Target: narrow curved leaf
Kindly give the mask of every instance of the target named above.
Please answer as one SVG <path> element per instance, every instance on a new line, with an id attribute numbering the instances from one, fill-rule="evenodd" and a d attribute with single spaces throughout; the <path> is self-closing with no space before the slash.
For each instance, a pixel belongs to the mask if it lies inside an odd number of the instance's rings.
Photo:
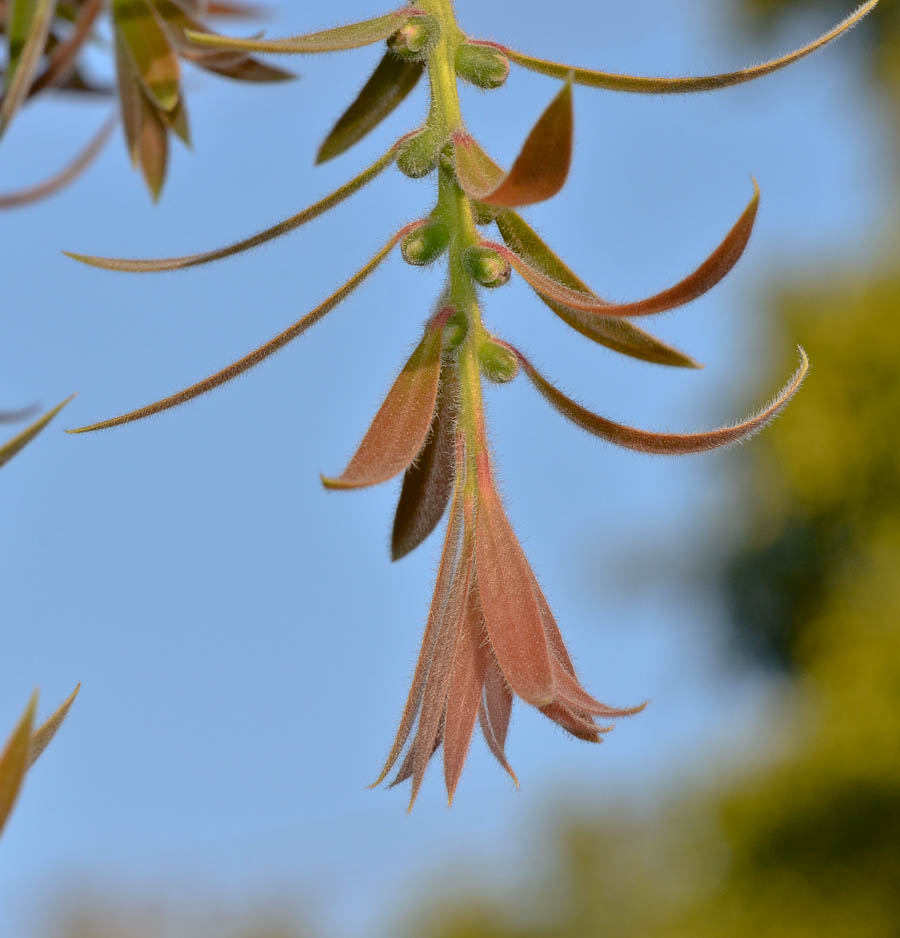
<path id="1" fill-rule="evenodd" d="M 745 83 L 783 68 L 812 53 L 841 36 L 854 26 L 877 5 L 878 0 L 868 0 L 838 25 L 813 42 L 782 57 L 754 66 L 732 72 L 700 77 L 667 78 L 663 77 L 643 77 L 611 73 L 580 68 L 534 57 L 505 47 L 500 47 L 510 60 L 530 70 L 553 77 L 566 79 L 570 74 L 575 83 L 614 91 L 655 94 L 665 94 L 709 91 Z"/>
<path id="2" fill-rule="evenodd" d="M 759 190 L 754 181 L 755 193 L 744 212 L 720 245 L 696 270 L 674 286 L 643 300 L 621 304 L 609 303 L 569 287 L 535 269 L 516 254 L 504 246 L 484 241 L 483 245 L 497 251 L 510 263 L 537 292 L 573 310 L 604 316 L 628 317 L 658 314 L 686 304 L 703 295 L 715 286 L 730 272 L 742 255 L 749 241 L 758 210 Z"/>
<path id="3" fill-rule="evenodd" d="M 555 688 L 550 654 L 537 601 L 531 586 L 530 569 L 502 507 L 491 477 L 486 455 L 482 453 L 479 458 L 476 551 L 476 575 L 487 633 L 502 673 L 514 692 L 527 702 L 539 707 L 552 703 L 555 698 Z"/>
<path id="4" fill-rule="evenodd" d="M 441 369 L 437 402 L 428 440 L 414 463 L 406 470 L 393 524 L 391 543 L 392 559 L 396 561 L 405 556 L 423 542 L 437 525 L 443 515 L 450 497 L 455 477 L 455 449 L 458 384 L 454 365 L 446 364 Z"/>
<path id="5" fill-rule="evenodd" d="M 0 209 L 17 207 L 32 203 L 55 194 L 79 177 L 99 155 L 112 133 L 117 123 L 117 117 L 110 117 L 88 143 L 66 167 L 44 181 L 17 191 L 0 194 Z"/>
<path id="6" fill-rule="evenodd" d="M 11 411 L 0 410 L 0 424 L 15 423 L 27 419 L 35 414 L 38 410 L 38 406 L 33 404 L 26 407 Z"/>
<path id="7" fill-rule="evenodd" d="M 513 696 L 495 660 L 492 656 L 485 675 L 484 696 L 479 712 L 479 721 L 489 750 L 512 779 L 515 785 L 519 788 L 519 782 L 505 755 L 505 746 L 513 700 Z"/>
<path id="8" fill-rule="evenodd" d="M 374 271 L 406 233 L 422 223 L 414 223 L 400 230 L 387 243 L 369 262 L 317 307 L 266 343 L 218 372 L 187 388 L 154 403 L 114 418 L 91 425 L 66 431 L 70 433 L 81 433 L 104 429 L 132 422 L 161 412 L 189 401 L 220 386 L 252 368 L 282 348 L 321 319 L 334 308 Z"/>
<path id="9" fill-rule="evenodd" d="M 29 768 L 34 764 L 52 740 L 65 719 L 80 690 L 81 685 L 79 683 L 70 695 L 50 717 L 32 734 L 28 762 Z"/>
<path id="10" fill-rule="evenodd" d="M 254 235 L 228 246 L 203 253 L 171 258 L 151 259 L 129 259 L 98 257 L 66 252 L 69 257 L 86 264 L 103 269 L 127 272 L 157 272 L 183 269 L 208 263 L 246 251 L 290 232 L 319 216 L 352 195 L 376 177 L 394 161 L 396 145 L 383 156 L 357 176 L 324 198 L 296 214 Z"/>
<path id="11" fill-rule="evenodd" d="M 581 740 L 594 743 L 602 742 L 600 734 L 604 728 L 597 726 L 591 716 L 580 714 L 564 703 L 557 701 L 540 708 L 541 712 L 551 720 L 572 735 Z"/>
<path id="12" fill-rule="evenodd" d="M 14 0 L 10 8 L 7 26 L 9 51 L 4 83 L 4 94 L 0 103 L 0 138 L 4 134 L 14 116 L 27 96 L 44 48 L 57 0 Z"/>
<path id="13" fill-rule="evenodd" d="M 121 37 L 143 89 L 151 101 L 162 111 L 170 112 L 176 107 L 180 94 L 180 69 L 177 56 L 168 37 L 149 0 L 112 0 L 112 15 L 116 31 Z"/>
<path id="14" fill-rule="evenodd" d="M 342 474 L 336 478 L 322 477 L 323 484 L 330 489 L 345 489 L 367 487 L 386 481 L 407 469 L 422 450 L 434 415 L 440 375 L 444 324 L 447 317 L 439 315 L 426 325 L 425 334 L 394 383 L 354 456 Z"/>
<path id="15" fill-rule="evenodd" d="M 32 83 L 27 95 L 29 98 L 47 88 L 63 86 L 74 75 L 76 58 L 90 36 L 95 22 L 103 7 L 103 0 L 87 0 L 80 9 L 71 31 L 64 40 L 57 45 L 50 54 L 45 68 Z"/>
<path id="16" fill-rule="evenodd" d="M 399 106 L 416 85 L 424 72 L 423 62 L 404 60 L 387 51 L 356 98 L 338 120 L 318 150 L 316 158 L 317 166 L 343 153 L 366 135 Z"/>
<path id="17" fill-rule="evenodd" d="M 0 756 L 0 833 L 1 833 L 12 811 L 28 766 L 28 759 L 31 742 L 31 735 L 37 703 L 37 695 L 35 692 Z"/>
<path id="18" fill-rule="evenodd" d="M 686 434 L 654 433 L 616 423 L 593 413 L 570 399 L 543 377 L 521 353 L 513 349 L 526 373 L 537 389 L 554 408 L 574 423 L 596 436 L 622 447 L 638 451 L 662 455 L 679 455 L 706 451 L 744 441 L 765 427 L 784 407 L 798 389 L 808 371 L 809 363 L 805 351 L 800 348 L 800 366 L 785 386 L 768 405 L 755 414 L 738 423 L 713 430 Z"/>
<path id="19" fill-rule="evenodd" d="M 538 292 L 538 296 L 558 316 L 571 327 L 586 337 L 611 349 L 644 361 L 671 366 L 695 368 L 702 367 L 690 357 L 649 334 L 625 319 L 584 314 L 568 308 Z M 565 264 L 543 241 L 521 216 L 511 211 L 503 211 L 496 217 L 496 223 L 507 246 L 541 273 L 576 291 L 600 299 Z"/>
<path id="20" fill-rule="evenodd" d="M 454 139 L 456 171 L 461 187 L 473 198 L 485 204 L 497 207 L 513 207 L 533 204 L 550 198 L 560 191 L 567 178 L 571 162 L 573 135 L 572 83 L 568 81 L 545 110 L 530 132 L 510 171 L 498 184 L 484 187 L 484 165 L 477 152 L 471 149 L 469 135 L 459 134 Z"/>
<path id="21" fill-rule="evenodd" d="M 44 415 L 17 435 L 0 446 L 0 465 L 1 467 L 37 436 L 72 399 L 75 395 L 72 395 Z"/>
<path id="22" fill-rule="evenodd" d="M 217 48 L 256 52 L 309 54 L 348 50 L 370 45 L 388 38 L 413 16 L 422 14 L 416 8 L 405 8 L 368 20 L 314 33 L 271 40 L 234 38 L 193 31 L 187 31 L 188 38 L 197 44 Z"/>

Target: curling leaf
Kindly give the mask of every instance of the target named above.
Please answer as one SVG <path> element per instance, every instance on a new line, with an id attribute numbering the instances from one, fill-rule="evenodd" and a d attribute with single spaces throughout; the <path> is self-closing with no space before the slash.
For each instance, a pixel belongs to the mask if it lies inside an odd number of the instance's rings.
<path id="1" fill-rule="evenodd" d="M 558 411 L 574 423 L 596 436 L 622 447 L 638 451 L 662 455 L 679 455 L 706 451 L 744 441 L 758 432 L 780 412 L 798 389 L 808 371 L 809 363 L 805 351 L 800 348 L 801 361 L 798 368 L 785 386 L 765 408 L 741 422 L 709 431 L 683 434 L 658 433 L 640 430 L 614 422 L 593 413 L 570 399 L 543 377 L 521 353 L 514 349 L 525 372 L 542 396 Z"/>
<path id="2" fill-rule="evenodd" d="M 745 83 L 781 69 L 814 52 L 844 34 L 875 8 L 879 0 L 868 0 L 834 28 L 813 42 L 784 56 L 759 65 L 732 72 L 700 77 L 667 78 L 663 77 L 642 77 L 611 73 L 580 68 L 538 58 L 504 47 L 500 47 L 510 60 L 528 69 L 551 77 L 564 78 L 570 77 L 575 83 L 614 91 L 657 94 L 665 94 L 709 91 Z"/>
<path id="3" fill-rule="evenodd" d="M 72 399 L 72 395 L 44 415 L 17 435 L 0 446 L 0 465 L 1 467 L 37 436 Z"/>
<path id="4" fill-rule="evenodd" d="M 571 161 L 573 132 L 572 83 L 568 81 L 547 107 L 529 134 L 509 173 L 498 184 L 487 179 L 488 169 L 478 149 L 472 148 L 470 136 L 458 133 L 454 138 L 457 177 L 462 188 L 473 198 L 485 204 L 497 207 L 512 207 L 533 204 L 550 198 L 560 191 L 567 178 Z"/>
<path id="5" fill-rule="evenodd" d="M 0 833 L 1 833 L 12 811 L 28 766 L 28 759 L 31 743 L 31 736 L 37 702 L 37 693 L 32 696 L 26 709 L 0 756 Z"/>
<path id="6" fill-rule="evenodd" d="M 339 478 L 322 477 L 323 484 L 329 489 L 346 489 L 373 486 L 394 477 L 408 468 L 424 446 L 435 410 L 440 374 L 444 324 L 452 311 L 448 309 L 440 313 L 427 324 L 424 336 L 394 383 L 353 458 Z"/>
<path id="7" fill-rule="evenodd" d="M 571 327 L 586 337 L 618 352 L 649 362 L 673 366 L 696 368 L 702 367 L 688 356 L 644 331 L 626 319 L 584 314 L 569 308 L 538 292 L 538 296 L 558 316 Z M 541 273 L 576 291 L 600 299 L 565 264 L 544 242 L 522 217 L 511 211 L 504 211 L 497 216 L 496 223 L 507 246 Z"/>
<path id="8" fill-rule="evenodd" d="M 402 102 L 417 84 L 424 70 L 423 62 L 406 60 L 387 52 L 356 98 L 338 120 L 318 150 L 315 164 L 321 164 L 343 153 L 372 130 Z"/>
<path id="9" fill-rule="evenodd" d="M 235 38 L 194 31 L 187 31 L 188 38 L 198 44 L 214 48 L 273 53 L 319 53 L 348 50 L 370 45 L 388 38 L 413 16 L 422 14 L 414 8 L 404 8 L 372 19 L 315 33 L 272 40 Z"/>
<path id="10" fill-rule="evenodd" d="M 413 230 L 421 223 L 413 223 L 399 230 L 371 260 L 336 291 L 309 313 L 263 345 L 216 373 L 189 387 L 154 403 L 125 414 L 91 425 L 67 431 L 76 434 L 104 429 L 132 422 L 161 412 L 184 403 L 216 388 L 252 368 L 282 348 L 321 319 L 353 291 L 367 276 L 373 272 L 408 231 Z"/>
<path id="11" fill-rule="evenodd" d="M 609 303 L 569 287 L 535 269 L 515 253 L 503 246 L 489 242 L 481 242 L 484 247 L 495 250 L 512 265 L 537 292 L 573 310 L 604 316 L 640 316 L 661 313 L 686 304 L 708 292 L 726 276 L 741 257 L 748 243 L 757 214 L 759 202 L 759 190 L 754 181 L 755 193 L 744 212 L 723 241 L 701 266 L 673 287 L 646 299 L 624 304 Z"/>
<path id="12" fill-rule="evenodd" d="M 231 245 L 208 252 L 172 258 L 152 259 L 126 259 L 97 257 L 65 252 L 69 257 L 95 267 L 111 270 L 130 272 L 155 272 L 175 270 L 201 265 L 246 251 L 290 232 L 317 217 L 353 194 L 377 176 L 393 162 L 397 144 L 383 156 L 357 176 L 318 202 L 285 220 L 256 234 Z"/>

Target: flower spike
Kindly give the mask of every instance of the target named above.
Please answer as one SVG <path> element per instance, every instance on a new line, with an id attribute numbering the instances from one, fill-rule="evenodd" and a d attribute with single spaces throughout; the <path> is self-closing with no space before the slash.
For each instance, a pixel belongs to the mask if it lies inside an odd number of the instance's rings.
<path id="1" fill-rule="evenodd" d="M 730 272 L 742 255 L 749 241 L 758 210 L 759 200 L 759 189 L 754 180 L 755 193 L 744 212 L 720 245 L 696 270 L 674 286 L 647 299 L 621 304 L 609 303 L 573 289 L 534 269 L 522 258 L 502 245 L 484 241 L 483 246 L 494 250 L 508 261 L 533 288 L 545 298 L 553 300 L 570 309 L 603 316 L 641 316 L 658 314 L 684 305 L 705 294 L 715 286 Z"/>
<path id="2" fill-rule="evenodd" d="M 731 72 L 708 76 L 675 78 L 630 76 L 574 67 L 532 56 L 501 46 L 501 51 L 513 62 L 529 70 L 552 77 L 565 79 L 571 74 L 571 80 L 578 84 L 614 91 L 651 94 L 672 94 L 709 91 L 738 85 L 772 73 L 805 57 L 845 34 L 875 8 L 879 0 L 868 0 L 835 27 L 811 43 L 786 55 L 762 64 Z"/>
<path id="3" fill-rule="evenodd" d="M 389 240 L 369 262 L 317 307 L 268 342 L 214 374 L 193 385 L 154 403 L 125 414 L 94 424 L 66 431 L 72 435 L 104 429 L 129 423 L 161 412 L 189 401 L 220 386 L 252 368 L 282 348 L 321 319 L 359 286 L 380 264 L 405 235 L 419 226 L 423 222 L 415 222 L 402 229 Z"/>
<path id="4" fill-rule="evenodd" d="M 673 434 L 644 431 L 616 423 L 591 412 L 567 397 L 540 374 L 522 353 L 510 346 L 517 356 L 525 372 L 537 389 L 554 408 L 570 420 L 594 435 L 624 448 L 661 455 L 680 455 L 707 451 L 745 441 L 765 427 L 783 409 L 799 388 L 809 370 L 809 360 L 804 350 L 799 348 L 800 364 L 785 386 L 765 408 L 741 422 L 709 431 L 685 434 Z"/>
<path id="5" fill-rule="evenodd" d="M 398 377 L 354 456 L 341 476 L 336 478 L 322 477 L 323 485 L 329 489 L 344 489 L 368 487 L 384 482 L 405 471 L 422 450 L 430 428 L 438 394 L 444 326 L 454 311 L 449 308 L 440 312 L 427 324 L 424 336 Z"/>
<path id="6" fill-rule="evenodd" d="M 93 256 L 64 251 L 67 256 L 82 263 L 104 269 L 132 273 L 162 272 L 198 266 L 241 253 L 293 231 L 322 214 L 354 194 L 375 178 L 394 161 L 397 149 L 405 138 L 401 138 L 390 150 L 355 177 L 327 196 L 298 213 L 256 234 L 230 245 L 207 252 L 177 257 L 153 259 L 130 259 Z"/>
<path id="7" fill-rule="evenodd" d="M 549 199 L 560 191 L 567 178 L 571 162 L 573 135 L 573 115 L 571 82 L 567 81 L 531 130 L 509 173 L 498 182 L 491 179 L 479 149 L 472 146 L 472 137 L 459 131 L 454 138 L 454 148 L 457 177 L 463 190 L 473 198 L 484 204 L 497 207 L 514 207 L 528 205 Z"/>
<path id="8" fill-rule="evenodd" d="M 310 54 L 350 50 L 373 44 L 388 38 L 396 32 L 412 17 L 423 17 L 423 12 L 411 6 L 381 16 L 349 25 L 309 34 L 271 40 L 234 38 L 188 30 L 186 34 L 188 38 L 199 45 L 220 49 L 289 54 Z"/>

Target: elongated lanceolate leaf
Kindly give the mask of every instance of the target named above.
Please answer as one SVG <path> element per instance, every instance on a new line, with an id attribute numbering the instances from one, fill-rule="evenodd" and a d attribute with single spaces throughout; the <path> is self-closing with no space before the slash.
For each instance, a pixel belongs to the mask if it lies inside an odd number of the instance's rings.
<path id="1" fill-rule="evenodd" d="M 218 387 L 252 368 L 282 348 L 321 319 L 334 308 L 368 277 L 407 233 L 419 226 L 423 222 L 417 222 L 403 228 L 361 269 L 317 307 L 266 343 L 223 369 L 193 385 L 154 403 L 114 418 L 91 425 L 66 431 L 70 433 L 84 433 L 129 423 L 161 412 L 187 402 Z"/>
<path id="2" fill-rule="evenodd" d="M 659 433 L 640 430 L 614 422 L 593 413 L 570 399 L 543 377 L 521 353 L 513 349 L 526 373 L 537 389 L 552 406 L 571 421 L 596 436 L 622 447 L 638 451 L 662 455 L 679 455 L 706 451 L 744 441 L 759 431 L 783 409 L 798 389 L 808 371 L 809 362 L 805 352 L 800 348 L 801 361 L 797 370 L 777 396 L 763 409 L 741 422 L 709 431 L 683 434 Z"/>
<path id="3" fill-rule="evenodd" d="M 17 435 L 0 446 L 0 465 L 1 467 L 37 436 L 72 399 L 72 395 L 51 410 Z"/>
<path id="4" fill-rule="evenodd" d="M 646 299 L 623 304 L 609 303 L 573 289 L 538 271 L 505 246 L 483 241 L 484 246 L 494 249 L 508 261 L 534 289 L 543 295 L 571 309 L 596 315 L 623 317 L 651 315 L 667 311 L 686 304 L 708 292 L 726 276 L 741 257 L 748 243 L 758 211 L 759 189 L 755 186 L 755 194 L 742 215 L 719 246 L 700 267 L 674 286 Z"/>
<path id="5" fill-rule="evenodd" d="M 68 714 L 82 686 L 78 684 L 70 695 L 48 719 L 32 733 L 28 762 L 28 767 L 32 766 L 41 755 L 52 740 Z"/>
<path id="6" fill-rule="evenodd" d="M 3 97 L 0 101 L 0 138 L 4 133 L 15 114 L 27 96 L 44 48 L 57 0 L 12 0 L 7 25 L 9 50 Z"/>
<path id="7" fill-rule="evenodd" d="M 388 38 L 413 16 L 421 15 L 421 11 L 414 8 L 405 8 L 368 20 L 314 33 L 271 40 L 233 38 L 191 31 L 186 34 L 195 43 L 213 48 L 230 49 L 256 52 L 309 54 L 348 50 L 370 45 Z"/>
<path id="8" fill-rule="evenodd" d="M 538 292 L 538 296 L 558 316 L 571 327 L 586 337 L 611 349 L 641 360 L 663 365 L 696 368 L 702 367 L 688 356 L 644 331 L 626 319 L 585 314 L 568 308 Z M 576 291 L 600 299 L 565 264 L 543 241 L 521 216 L 511 211 L 504 211 L 497 216 L 496 223 L 507 246 L 539 272 Z"/>
<path id="9" fill-rule="evenodd" d="M 440 314 L 426 325 L 425 334 L 394 383 L 357 451 L 339 478 L 322 477 L 323 484 L 329 489 L 345 489 L 367 487 L 386 481 L 407 469 L 422 450 L 430 428 L 435 409 L 440 374 L 444 324 L 447 317 Z"/>
<path id="10" fill-rule="evenodd" d="M 457 178 L 468 195 L 485 204 L 497 207 L 512 207 L 533 204 L 550 198 L 559 192 L 567 178 L 571 161 L 573 133 L 572 83 L 566 82 L 532 129 L 510 171 L 498 184 L 492 183 L 485 184 L 485 165 L 480 153 L 472 148 L 469 135 L 459 134 L 454 137 L 454 147 Z"/>
<path id="11" fill-rule="evenodd" d="M 455 475 L 455 447 L 458 389 L 455 368 L 450 364 L 442 366 L 438 392 L 438 399 L 428 439 L 420 454 L 405 473 L 392 531 L 391 547 L 392 559 L 396 561 L 405 556 L 423 542 L 437 525 L 444 513 L 452 491 Z"/>
<path id="12" fill-rule="evenodd" d="M 540 608 L 531 586 L 530 570 L 503 509 L 491 477 L 486 455 L 482 453 L 479 459 L 476 552 L 476 575 L 487 632 L 501 671 L 514 692 L 527 702 L 540 708 L 554 701 L 555 690 L 551 658 L 542 622 Z"/>
<path id="13" fill-rule="evenodd" d="M 177 56 L 149 0 L 112 0 L 112 11 L 115 28 L 122 40 L 144 91 L 152 102 L 160 109 L 167 112 L 174 110 L 179 100 L 180 69 Z"/>
<path id="14" fill-rule="evenodd" d="M 83 150 L 66 166 L 57 173 L 40 183 L 12 192 L 0 193 L 0 209 L 14 208 L 32 203 L 55 194 L 72 182 L 85 171 L 97 157 L 110 137 L 118 120 L 113 117 L 105 122 Z"/>
<path id="15" fill-rule="evenodd" d="M 388 51 L 356 98 L 338 120 L 318 150 L 315 164 L 321 164 L 341 154 L 364 137 L 392 112 L 403 101 L 416 85 L 424 71 L 424 62 L 403 60 Z"/>
<path id="16" fill-rule="evenodd" d="M 505 745 L 513 701 L 512 694 L 500 670 L 496 660 L 492 658 L 486 670 L 483 700 L 479 712 L 479 720 L 485 740 L 491 753 L 510 776 L 517 788 L 519 785 L 518 780 L 505 755 Z"/>
<path id="17" fill-rule="evenodd" d="M 151 259 L 125 259 L 100 257 L 64 252 L 75 260 L 104 269 L 128 272 L 161 272 L 197 266 L 237 254 L 255 247 L 288 233 L 319 216 L 356 192 L 377 176 L 394 161 L 396 146 L 357 176 L 324 198 L 298 213 L 254 235 L 228 246 L 203 253 L 171 258 Z"/>
<path id="18" fill-rule="evenodd" d="M 667 78 L 663 77 L 644 77 L 618 74 L 579 68 L 538 58 L 504 47 L 500 47 L 510 60 L 530 70 L 553 77 L 566 79 L 570 74 L 575 83 L 614 91 L 659 94 L 664 94 L 709 91 L 741 84 L 774 72 L 812 53 L 844 34 L 875 8 L 879 0 L 869 0 L 834 28 L 810 44 L 784 56 L 762 64 L 732 72 L 700 77 Z"/>
<path id="19" fill-rule="evenodd" d="M 28 766 L 28 759 L 31 743 L 31 736 L 37 702 L 37 694 L 33 694 L 29 704 L 0 755 L 0 833 L 1 833 L 12 811 Z"/>
<path id="20" fill-rule="evenodd" d="M 45 68 L 32 83 L 28 91 L 29 98 L 47 88 L 63 86 L 75 73 L 77 55 L 83 48 L 91 34 L 95 22 L 103 7 L 103 0 L 87 0 L 80 9 L 71 31 L 64 40 L 55 47 L 49 56 Z"/>

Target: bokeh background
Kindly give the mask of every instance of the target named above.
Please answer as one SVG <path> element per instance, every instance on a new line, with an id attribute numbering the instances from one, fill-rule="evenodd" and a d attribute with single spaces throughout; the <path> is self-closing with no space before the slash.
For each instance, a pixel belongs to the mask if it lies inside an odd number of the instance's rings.
<path id="1" fill-rule="evenodd" d="M 762 215 L 746 258 L 711 295 L 655 323 L 655 331 L 708 364 L 701 373 L 674 372 L 617 357 L 565 330 L 519 282 L 486 298 L 486 319 L 575 395 L 612 417 L 652 428 L 692 429 L 740 416 L 769 397 L 793 367 L 797 342 L 808 348 L 814 372 L 786 415 L 740 450 L 672 461 L 616 451 L 562 423 L 524 383 L 491 391 L 488 415 L 509 511 L 591 691 L 614 703 L 652 702 L 598 748 L 576 743 L 524 707 L 515 709 L 508 754 L 524 785 L 515 792 L 478 740 L 450 811 L 434 770 L 411 817 L 402 792 L 366 791 L 391 739 L 412 671 L 436 562 L 437 540 L 395 566 L 385 551 L 395 488 L 343 495 L 322 492 L 316 474 L 342 466 L 408 352 L 440 286 L 440 273 L 411 270 L 396 257 L 324 322 L 260 369 L 188 407 L 102 435 L 67 438 L 56 424 L 4 470 L 0 503 L 0 712 L 10 726 L 36 683 L 47 711 L 80 680 L 85 686 L 67 725 L 32 774 L 0 847 L 0 935 L 16 938 L 240 938 L 706 936 L 894 938 L 900 929 L 900 547 L 898 158 L 900 7 L 885 0 L 874 18 L 839 44 L 769 79 L 714 95 L 652 99 L 576 90 L 576 162 L 565 192 L 528 216 L 594 289 L 617 299 L 647 294 L 679 278 L 715 245 L 748 200 L 751 173 L 763 187 Z M 138 256 L 181 253 L 225 243 L 305 206 L 363 167 L 425 114 L 421 89 L 364 144 L 314 170 L 314 149 L 381 55 L 374 49 L 297 61 L 301 82 L 253 89 L 194 75 L 191 86 L 195 152 L 177 150 L 161 204 L 152 208 L 117 139 L 77 185 L 47 203 L 2 215 L 0 406 L 53 402 L 78 390 L 61 423 L 73 427 L 153 400 L 218 368 L 296 319 L 360 265 L 393 230 L 430 208 L 431 186 L 390 173 L 314 225 L 251 255 L 183 274 L 136 278 L 77 267 L 59 249 Z M 474 35 L 575 63 L 645 74 L 711 73 L 769 57 L 818 35 L 848 12 L 846 2 L 760 0 L 542 4 L 458 0 L 460 24 Z M 0 150 L 0 189 L 47 175 L 105 116 L 103 105 L 67 102 L 27 108 Z M 516 68 L 504 90 L 463 95 L 469 126 L 497 158 L 508 163 L 556 84 Z M 326 9 L 284 3 L 274 10 L 271 33 L 298 32 L 374 14 L 362 0 L 345 0 Z"/>

